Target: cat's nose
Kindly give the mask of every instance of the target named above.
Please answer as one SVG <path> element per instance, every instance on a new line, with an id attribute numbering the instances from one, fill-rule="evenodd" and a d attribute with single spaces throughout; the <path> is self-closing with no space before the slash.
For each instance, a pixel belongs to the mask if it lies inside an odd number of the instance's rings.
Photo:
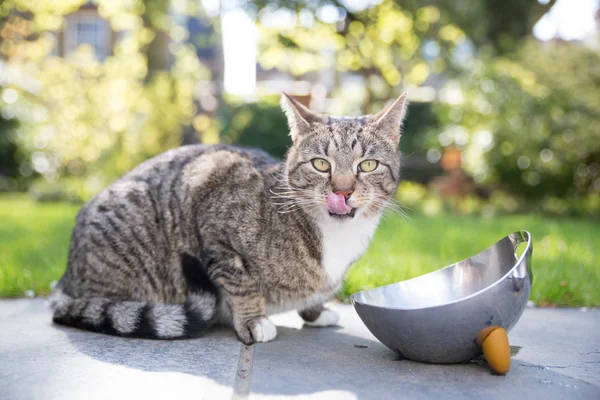
<path id="1" fill-rule="evenodd" d="M 353 192 L 353 190 L 343 190 L 341 191 L 334 191 L 334 193 L 339 195 L 343 195 L 347 201 Z"/>

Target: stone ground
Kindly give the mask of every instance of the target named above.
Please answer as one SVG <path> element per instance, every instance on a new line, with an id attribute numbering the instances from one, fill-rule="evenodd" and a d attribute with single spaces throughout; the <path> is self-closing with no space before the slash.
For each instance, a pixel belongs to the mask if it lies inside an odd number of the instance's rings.
<path id="1" fill-rule="evenodd" d="M 513 356 L 511 371 L 505 376 L 493 375 L 483 361 L 454 365 L 431 365 L 402 360 L 376 340 L 361 322 L 351 306 L 337 304 L 332 307 L 341 313 L 340 326 L 332 328 L 303 328 L 300 318 L 293 313 L 272 317 L 279 330 L 275 342 L 247 347 L 240 344 L 228 329 L 217 330 L 201 339 L 173 341 L 157 341 L 126 339 L 85 332 L 53 325 L 45 300 L 0 300 L 0 400 L 53 399 L 218 399 L 222 398 L 253 399 L 289 398 L 298 399 L 483 399 L 600 399 L 600 311 L 528 309 L 509 336 L 511 344 L 518 353 Z"/>

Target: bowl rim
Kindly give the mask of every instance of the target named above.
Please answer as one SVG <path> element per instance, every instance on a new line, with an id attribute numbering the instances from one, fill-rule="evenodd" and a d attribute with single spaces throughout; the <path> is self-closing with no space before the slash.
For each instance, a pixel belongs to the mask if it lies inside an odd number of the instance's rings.
<path id="1" fill-rule="evenodd" d="M 350 299 L 353 305 L 359 304 L 363 306 L 373 307 L 383 309 L 395 310 L 412 311 L 437 308 L 455 304 L 461 302 L 466 301 L 482 293 L 491 289 L 496 286 L 514 272 L 515 269 L 520 265 L 530 252 L 532 245 L 532 237 L 528 230 L 517 230 L 503 237 L 488 247 L 472 256 L 453 263 L 439 269 L 412 278 L 373 288 L 356 292 L 351 295 Z M 398 307 L 374 305 L 355 300 L 355 297 L 359 294 L 396 285 L 399 283 L 412 281 L 428 275 L 431 275 L 452 267 L 459 263 L 482 253 L 493 247 L 497 244 L 514 235 L 518 237 L 524 237 L 525 241 L 519 241 L 515 247 L 515 252 L 519 244 L 526 243 L 525 249 L 512 267 L 503 276 L 484 288 L 467 296 L 448 302 L 431 306 L 417 307 Z"/>

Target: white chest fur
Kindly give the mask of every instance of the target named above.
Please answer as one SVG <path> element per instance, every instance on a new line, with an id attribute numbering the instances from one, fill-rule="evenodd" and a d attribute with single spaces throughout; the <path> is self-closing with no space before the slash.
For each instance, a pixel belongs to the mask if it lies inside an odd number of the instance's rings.
<path id="1" fill-rule="evenodd" d="M 339 221 L 332 218 L 325 218 L 320 224 L 323 239 L 322 256 L 322 265 L 328 277 L 329 282 L 334 285 L 341 282 L 346 271 L 350 264 L 359 259 L 366 250 L 371 240 L 379 222 L 380 215 L 369 218 L 358 216 L 353 219 L 345 221 Z"/>

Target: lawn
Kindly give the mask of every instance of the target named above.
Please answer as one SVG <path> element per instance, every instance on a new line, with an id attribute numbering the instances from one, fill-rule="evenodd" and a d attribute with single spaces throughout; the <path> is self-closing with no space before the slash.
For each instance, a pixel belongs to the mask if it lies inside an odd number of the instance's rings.
<path id="1" fill-rule="evenodd" d="M 600 306 L 600 268 L 597 255 L 600 248 L 600 227 L 597 222 L 573 219 L 550 219 L 542 216 L 530 215 L 499 216 L 490 219 L 449 215 L 430 217 L 411 215 L 409 220 L 396 216 L 386 218 L 380 226 L 366 254 L 352 267 L 347 276 L 344 291 L 346 295 L 365 289 L 396 282 L 432 271 L 476 254 L 510 233 L 522 229 L 528 230 L 533 238 L 533 264 L 534 281 L 531 299 L 539 305 Z"/>
<path id="2" fill-rule="evenodd" d="M 389 214 L 382 223 L 367 253 L 349 272 L 344 289 L 346 295 L 359 290 L 390 283 L 420 275 L 477 253 L 512 231 L 527 228 L 534 238 L 533 266 L 535 277 L 532 300 L 541 305 L 600 306 L 600 268 L 596 263 L 596 249 L 600 249 L 600 229 L 597 222 L 571 219 L 557 220 L 536 216 L 505 216 L 488 219 L 447 215 L 432 217 L 411 214 L 410 220 Z M 70 204 L 36 204 L 21 196 L 2 196 L 0 202 L 0 296 L 9 297 L 23 296 L 27 290 L 38 295 L 48 294 L 51 282 L 60 277 L 65 267 L 70 235 L 78 207 Z"/>

